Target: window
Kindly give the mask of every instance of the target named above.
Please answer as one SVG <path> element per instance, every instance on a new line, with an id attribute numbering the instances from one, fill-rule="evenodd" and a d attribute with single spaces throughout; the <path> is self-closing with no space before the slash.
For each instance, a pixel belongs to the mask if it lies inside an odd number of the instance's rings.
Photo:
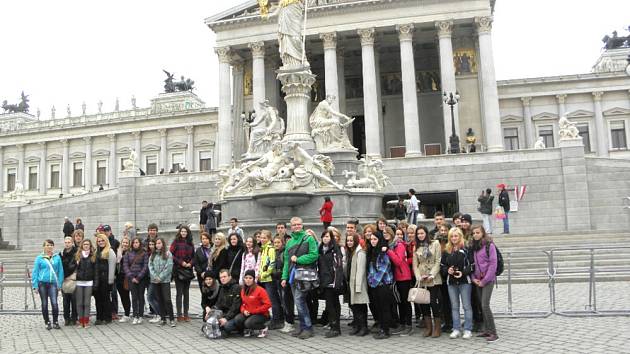
<path id="1" fill-rule="evenodd" d="M 121 158 L 120 161 L 120 169 L 118 170 L 122 171 L 125 170 L 125 165 L 124 163 L 127 158 L 126 156 L 125 158 Z"/>
<path id="2" fill-rule="evenodd" d="M 157 173 L 157 156 L 153 155 L 151 156 L 146 156 L 145 160 L 146 164 L 146 174 L 149 175 L 156 175 Z"/>
<path id="3" fill-rule="evenodd" d="M 544 126 L 540 126 L 538 130 L 540 138 L 541 137 L 542 137 L 546 148 L 554 147 L 553 129 L 553 125 L 546 125 Z"/>
<path id="4" fill-rule="evenodd" d="M 37 166 L 30 166 L 28 169 L 29 173 L 28 186 L 28 190 L 36 190 L 38 187 L 38 170 Z"/>
<path id="5" fill-rule="evenodd" d="M 587 153 L 591 152 L 590 141 L 589 125 L 587 124 L 578 124 L 577 127 L 580 137 L 582 137 L 585 151 L 585 153 Z"/>
<path id="6" fill-rule="evenodd" d="M 11 192 L 15 190 L 16 180 L 17 169 L 13 168 L 11 168 L 7 170 L 7 191 Z"/>
<path id="7" fill-rule="evenodd" d="M 199 170 L 202 171 L 210 171 L 212 166 L 211 164 L 212 160 L 212 153 L 209 151 L 203 151 L 199 152 Z"/>
<path id="8" fill-rule="evenodd" d="M 611 145 L 613 149 L 627 149 L 626 137 L 625 126 L 625 121 L 610 121 L 611 137 Z"/>
<path id="9" fill-rule="evenodd" d="M 176 172 L 180 170 L 180 169 L 184 167 L 184 154 L 182 153 L 175 153 L 173 154 L 172 155 L 172 169 L 171 167 L 172 172 Z"/>
<path id="10" fill-rule="evenodd" d="M 54 164 L 50 166 L 50 187 L 53 188 L 60 188 L 60 165 L 58 164 Z"/>
<path id="11" fill-rule="evenodd" d="M 105 160 L 97 160 L 97 167 L 96 184 L 100 186 L 101 185 L 105 185 L 107 182 L 107 161 Z"/>
<path id="12" fill-rule="evenodd" d="M 518 128 L 504 128 L 504 141 L 505 149 L 508 150 L 517 150 L 519 149 L 519 145 Z"/>
<path id="13" fill-rule="evenodd" d="M 83 185 L 83 163 L 81 162 L 75 162 L 73 165 L 73 187 L 82 187 Z"/>

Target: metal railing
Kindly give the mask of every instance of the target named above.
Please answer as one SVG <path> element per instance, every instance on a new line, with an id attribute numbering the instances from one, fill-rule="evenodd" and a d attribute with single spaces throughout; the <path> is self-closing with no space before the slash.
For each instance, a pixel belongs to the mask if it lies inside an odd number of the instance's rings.
<path id="1" fill-rule="evenodd" d="M 4 284 L 5 280 L 4 267 L 4 263 L 2 262 L 0 262 L 0 311 L 4 309 Z"/>
<path id="2" fill-rule="evenodd" d="M 34 291 L 32 287 L 32 282 L 31 273 L 29 268 L 28 263 L 25 263 L 25 268 L 24 291 L 24 311 L 28 311 L 28 293 L 30 292 L 31 297 L 33 305 L 33 310 L 37 310 L 37 305 L 35 301 Z"/>

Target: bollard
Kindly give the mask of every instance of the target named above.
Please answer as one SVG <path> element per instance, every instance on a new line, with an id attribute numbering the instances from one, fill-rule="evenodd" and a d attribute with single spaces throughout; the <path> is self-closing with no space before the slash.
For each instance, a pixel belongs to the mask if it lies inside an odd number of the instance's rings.
<path id="1" fill-rule="evenodd" d="M 507 258 L 508 264 L 508 312 L 512 317 L 513 315 L 513 309 L 512 288 L 512 274 L 511 263 L 512 253 L 508 251 L 508 260 Z"/>
<path id="2" fill-rule="evenodd" d="M 594 255 L 594 250 L 592 247 L 590 250 L 590 258 L 589 281 L 589 302 L 587 306 L 592 312 L 597 312 L 596 296 L 595 283 L 595 278 Z"/>
<path id="3" fill-rule="evenodd" d="M 29 265 L 25 263 L 25 267 L 24 290 L 24 310 L 27 311 L 28 309 L 28 303 L 27 298 L 28 300 L 27 294 L 28 280 L 30 277 L 28 266 Z"/>

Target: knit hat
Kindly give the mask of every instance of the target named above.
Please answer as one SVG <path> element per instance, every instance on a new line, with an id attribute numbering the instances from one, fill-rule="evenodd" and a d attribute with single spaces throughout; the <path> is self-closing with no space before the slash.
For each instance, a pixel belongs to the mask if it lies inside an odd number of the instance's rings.
<path id="1" fill-rule="evenodd" d="M 462 221 L 466 221 L 471 224 L 472 224 L 472 218 L 470 214 L 463 214 L 461 218 Z"/>
<path id="2" fill-rule="evenodd" d="M 204 275 L 204 280 L 208 278 L 214 279 L 210 273 L 208 272 L 207 271 Z"/>
<path id="3" fill-rule="evenodd" d="M 243 277 L 252 276 L 250 277 L 255 278 L 255 271 L 251 269 L 250 269 L 246 271 L 245 272 Z"/>

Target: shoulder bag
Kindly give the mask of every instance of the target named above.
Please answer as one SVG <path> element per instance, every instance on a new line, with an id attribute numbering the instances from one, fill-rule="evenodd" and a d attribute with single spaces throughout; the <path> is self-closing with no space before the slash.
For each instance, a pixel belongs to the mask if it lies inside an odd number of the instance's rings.
<path id="1" fill-rule="evenodd" d="M 409 291 L 408 298 L 407 300 L 411 303 L 420 304 L 430 304 L 430 292 L 424 287 L 420 287 L 419 282 L 417 282 L 415 287 L 410 289 Z"/>

